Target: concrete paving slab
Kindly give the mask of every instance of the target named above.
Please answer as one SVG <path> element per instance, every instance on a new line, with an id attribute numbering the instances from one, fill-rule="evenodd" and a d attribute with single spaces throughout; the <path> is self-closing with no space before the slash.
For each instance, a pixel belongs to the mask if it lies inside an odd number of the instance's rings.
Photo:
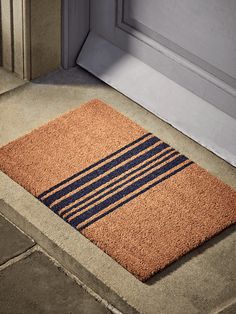
<path id="1" fill-rule="evenodd" d="M 103 252 L 63 221 L 7 176 L 0 173 L 0 196 L 2 200 L 0 210 L 36 240 L 49 254 L 53 256 L 66 268 L 79 277 L 79 279 L 113 305 L 125 313 L 134 313 L 138 312 L 150 314 L 163 313 L 209 313 L 222 304 L 236 296 L 236 230 L 233 226 L 167 268 L 145 284 L 140 282 Z M 4 95 L 0 98 L 1 122 L 2 130 L 0 140 L 1 145 L 22 135 L 63 113 L 77 107 L 82 103 L 93 98 L 98 98 L 110 104 L 115 108 L 161 138 L 231 186 L 236 187 L 236 171 L 233 167 L 127 98 L 81 70 L 73 69 L 67 74 L 62 70 L 46 78 L 19 88 L 10 96 Z"/>
<path id="2" fill-rule="evenodd" d="M 16 314 L 14 313 L 31 314 L 51 313 L 92 314 L 109 314 L 111 312 L 98 302 L 82 288 L 78 285 L 61 270 L 54 265 L 42 252 L 36 252 L 26 258 L 12 265 L 0 272 L 0 299 L 1 313 Z"/>
<path id="3" fill-rule="evenodd" d="M 23 80 L 19 78 L 13 73 L 6 70 L 1 67 L 0 68 L 0 94 L 2 94 L 27 83 Z"/>
<path id="4" fill-rule="evenodd" d="M 2 216 L 0 214 L 0 265 L 1 265 L 6 262 L 10 259 L 24 252 L 34 245 L 34 241 L 30 238 L 24 234 L 18 229 L 14 226 Z"/>

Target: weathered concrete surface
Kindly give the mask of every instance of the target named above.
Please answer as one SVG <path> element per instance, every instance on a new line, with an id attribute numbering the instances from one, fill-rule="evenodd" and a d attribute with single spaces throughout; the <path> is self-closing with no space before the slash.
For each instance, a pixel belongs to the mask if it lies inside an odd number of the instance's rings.
<path id="1" fill-rule="evenodd" d="M 0 210 L 30 235 L 63 265 L 78 276 L 83 282 L 118 308 L 125 313 L 134 313 L 134 309 L 142 313 L 152 314 L 187 313 L 208 313 L 213 312 L 236 296 L 236 234 L 235 227 L 231 227 L 204 245 L 185 256 L 149 281 L 145 284 L 140 282 L 115 262 L 108 256 L 49 210 L 31 195 L 5 175 L 0 174 L 0 196 L 3 200 Z M 236 187 L 236 169 L 179 132 L 172 127 L 111 88 L 81 70 L 74 69 L 67 72 L 61 71 L 17 89 L 10 95 L 0 97 L 1 124 L 2 128 L 0 143 L 4 144 L 24 134 L 61 114 L 78 106 L 82 103 L 93 98 L 98 98 L 110 104 L 116 109 L 131 118 L 156 135 L 230 185 Z"/>
<path id="2" fill-rule="evenodd" d="M 20 254 L 28 249 L 34 245 L 34 241 L 27 236 L 21 232 L 9 222 L 0 215 L 0 265 L 6 262 L 10 259 Z"/>
<path id="3" fill-rule="evenodd" d="M 89 295 L 84 289 L 79 286 L 61 270 L 54 265 L 42 252 L 36 252 L 26 258 L 8 267 L 0 272 L 0 308 L 1 313 L 13 314 L 17 313 L 32 314 L 51 313 L 96 314 L 107 314 L 111 312 Z"/>
<path id="4" fill-rule="evenodd" d="M 39 0 L 31 0 L 30 2 L 30 36 L 26 38 L 30 47 L 30 58 L 27 58 L 27 63 L 28 61 L 31 69 L 31 76 L 26 78 L 30 79 L 34 78 L 54 70 L 60 66 L 61 60 L 61 0 Z M 29 30 L 26 25 L 26 31 Z"/>
<path id="5" fill-rule="evenodd" d="M 1 67 L 0 68 L 0 94 L 2 94 L 13 89 L 22 85 L 26 84 L 27 82 L 19 78 L 13 73 L 6 70 Z"/>

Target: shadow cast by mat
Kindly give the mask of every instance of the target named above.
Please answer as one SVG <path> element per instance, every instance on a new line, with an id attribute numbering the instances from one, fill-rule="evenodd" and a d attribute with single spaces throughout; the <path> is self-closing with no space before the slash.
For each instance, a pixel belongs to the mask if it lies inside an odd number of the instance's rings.
<path id="1" fill-rule="evenodd" d="M 156 274 L 144 283 L 147 285 L 152 285 L 161 280 L 165 277 L 170 275 L 177 270 L 186 263 L 202 254 L 206 251 L 219 243 L 224 240 L 236 231 L 236 224 L 234 224 L 221 232 L 191 251 L 174 262 Z"/>

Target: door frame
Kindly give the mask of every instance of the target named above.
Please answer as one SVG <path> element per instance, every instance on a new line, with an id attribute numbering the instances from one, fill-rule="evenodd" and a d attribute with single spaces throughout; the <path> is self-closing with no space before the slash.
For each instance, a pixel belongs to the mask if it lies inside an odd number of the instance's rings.
<path id="1" fill-rule="evenodd" d="M 90 0 L 62 0 L 62 54 L 61 62 L 64 69 L 68 69 L 76 65 L 76 59 L 86 39 L 90 29 Z"/>
<path id="2" fill-rule="evenodd" d="M 48 73 L 61 66 L 66 69 L 76 65 L 76 58 L 81 49 L 90 29 L 90 0 L 50 0 L 50 3 L 46 0 L 6 0 L 0 1 L 0 30 L 2 35 L 0 48 L 2 53 L 0 63 L 4 68 L 15 73 L 21 78 L 29 80 Z"/>
<path id="3" fill-rule="evenodd" d="M 2 41 L 2 66 L 6 69 L 14 73 L 23 79 L 30 80 L 42 75 L 46 74 L 56 69 L 61 66 L 61 0 L 4 0 L 0 1 L 1 11 Z"/>

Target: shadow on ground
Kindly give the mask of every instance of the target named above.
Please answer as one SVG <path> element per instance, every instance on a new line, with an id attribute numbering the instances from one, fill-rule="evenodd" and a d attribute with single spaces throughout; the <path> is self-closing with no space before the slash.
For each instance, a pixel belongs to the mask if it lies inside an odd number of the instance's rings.
<path id="1" fill-rule="evenodd" d="M 202 244 L 179 259 L 171 264 L 169 266 L 162 270 L 151 278 L 145 283 L 148 285 L 152 285 L 161 280 L 165 277 L 170 275 L 186 263 L 203 253 L 210 248 L 216 245 L 220 242 L 225 239 L 236 231 L 236 224 L 235 224 L 224 230 L 217 235 Z"/>
<path id="2" fill-rule="evenodd" d="M 106 84 L 85 70 L 77 66 L 67 70 L 65 70 L 61 68 L 49 74 L 33 80 L 32 83 L 38 84 L 55 85 L 67 85 L 71 86 L 88 85 L 101 85 L 106 86 Z"/>

